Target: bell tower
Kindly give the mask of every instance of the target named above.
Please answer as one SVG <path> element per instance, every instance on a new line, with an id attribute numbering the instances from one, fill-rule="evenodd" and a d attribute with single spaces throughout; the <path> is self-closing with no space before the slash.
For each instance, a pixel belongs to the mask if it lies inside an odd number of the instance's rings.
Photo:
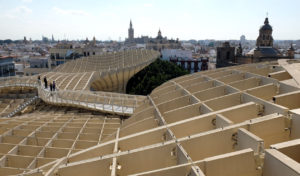
<path id="1" fill-rule="evenodd" d="M 128 30 L 128 39 L 132 41 L 133 39 L 134 41 L 134 29 L 132 27 L 132 22 L 130 19 L 130 26 Z"/>
<path id="2" fill-rule="evenodd" d="M 273 46 L 272 27 L 269 23 L 269 21 L 268 17 L 266 17 L 264 23 L 264 24 L 259 30 L 259 35 L 257 39 L 257 44 L 256 42 L 257 47 L 273 47 Z"/>

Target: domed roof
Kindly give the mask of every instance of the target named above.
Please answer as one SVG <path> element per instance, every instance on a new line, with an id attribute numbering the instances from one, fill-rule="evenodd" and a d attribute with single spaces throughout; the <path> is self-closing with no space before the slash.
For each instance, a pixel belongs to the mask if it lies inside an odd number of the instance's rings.
<path id="1" fill-rule="evenodd" d="M 269 23 L 268 18 L 266 18 L 264 24 L 264 25 L 259 29 L 264 31 L 268 30 L 272 30 L 272 27 Z"/>

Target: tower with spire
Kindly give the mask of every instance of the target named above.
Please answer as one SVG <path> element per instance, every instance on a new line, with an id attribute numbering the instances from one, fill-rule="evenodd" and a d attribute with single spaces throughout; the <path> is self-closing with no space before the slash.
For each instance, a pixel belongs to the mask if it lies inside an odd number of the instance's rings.
<path id="1" fill-rule="evenodd" d="M 273 30 L 271 24 L 270 26 L 268 17 L 266 17 L 264 23 L 264 24 L 259 30 L 259 35 L 257 39 L 257 44 L 256 42 L 257 47 L 273 47 L 273 39 L 272 34 Z"/>
<path id="2" fill-rule="evenodd" d="M 94 35 L 93 40 L 93 44 L 95 47 L 96 43 L 96 39 Z"/>
<path id="3" fill-rule="evenodd" d="M 269 19 L 270 18 L 266 17 L 264 23 L 265 24 L 261 26 L 259 30 L 259 35 L 256 42 L 256 47 L 253 52 L 253 53 L 254 60 L 260 60 L 263 58 L 270 58 L 277 59 L 277 58 L 282 56 L 282 55 L 279 50 L 273 47 L 273 42 L 274 40 L 272 34 L 273 30 L 271 25 L 269 23 Z"/>
<path id="4" fill-rule="evenodd" d="M 26 36 L 24 36 L 23 43 L 25 44 L 29 43 L 28 42 L 26 38 Z"/>
<path id="5" fill-rule="evenodd" d="M 128 31 L 128 39 L 129 41 L 133 41 L 134 39 L 134 30 L 132 26 L 132 22 L 130 19 L 130 25 Z"/>
<path id="6" fill-rule="evenodd" d="M 157 39 L 162 39 L 163 38 L 162 35 L 161 30 L 159 28 Z"/>

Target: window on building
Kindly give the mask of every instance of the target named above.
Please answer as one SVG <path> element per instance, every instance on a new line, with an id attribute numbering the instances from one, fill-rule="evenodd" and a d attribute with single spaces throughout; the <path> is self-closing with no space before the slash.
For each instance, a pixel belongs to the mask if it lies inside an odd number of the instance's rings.
<path id="1" fill-rule="evenodd" d="M 230 53 L 231 52 L 227 51 L 226 56 L 226 60 L 229 60 L 230 58 Z"/>

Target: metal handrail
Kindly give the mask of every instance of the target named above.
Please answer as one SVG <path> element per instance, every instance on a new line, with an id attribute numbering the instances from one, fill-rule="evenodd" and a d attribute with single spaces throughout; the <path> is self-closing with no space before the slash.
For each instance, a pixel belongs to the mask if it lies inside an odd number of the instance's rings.
<path id="1" fill-rule="evenodd" d="M 51 92 L 48 90 L 43 88 L 41 81 L 39 83 L 34 76 L 28 77 L 18 77 L 10 77 L 0 78 L 0 87 L 13 87 L 19 86 L 32 87 L 38 89 L 38 96 L 44 101 L 50 103 L 57 104 L 61 104 L 73 106 L 78 106 L 90 109 L 102 111 L 109 113 L 128 115 L 132 114 L 134 110 L 144 98 L 139 98 L 145 96 L 139 96 L 123 94 L 107 92 L 97 92 L 97 93 L 85 91 L 60 90 L 58 85 L 55 92 Z M 135 67 L 142 67 L 154 61 L 157 57 L 159 53 L 152 50 L 137 50 L 134 52 L 124 52 L 119 55 L 114 54 L 108 56 L 114 59 L 108 59 L 109 63 L 101 63 L 99 74 L 100 78 L 103 72 L 113 73 L 119 70 L 124 70 L 129 69 Z M 81 61 L 85 60 L 87 62 L 85 66 L 93 64 L 94 60 L 87 58 L 83 58 Z M 55 70 L 59 72 L 63 70 L 58 66 Z M 132 62 L 125 62 L 125 57 L 128 58 L 127 60 Z M 118 58 L 121 58 L 121 65 Z M 95 99 L 88 98 L 92 96 Z M 142 54 L 142 57 L 137 57 Z M 71 64 L 70 62 L 65 64 Z"/>
<path id="2" fill-rule="evenodd" d="M 48 103 L 56 104 L 60 104 L 74 106 L 78 106 L 103 112 L 116 114 L 127 115 L 131 115 L 136 107 L 137 102 L 135 102 L 131 105 L 125 107 L 123 103 L 124 99 L 131 101 L 137 101 L 133 98 L 128 98 L 132 95 L 120 94 L 123 96 L 115 97 L 111 95 L 119 95 L 116 93 L 108 93 L 108 96 L 103 95 L 99 95 L 87 92 L 80 91 L 76 91 L 60 90 L 54 92 L 50 92 L 48 89 L 44 89 L 42 85 L 40 85 L 36 80 L 35 82 L 30 78 L 25 78 L 12 77 L 0 80 L 1 84 L 0 83 L 0 87 L 30 87 L 38 89 L 38 97 L 44 101 Z M 97 100 L 102 99 L 104 100 L 101 102 L 85 100 L 75 99 L 81 96 L 95 96 Z M 111 103 L 105 103 L 109 101 Z M 19 112 L 21 110 L 15 110 Z M 15 112 L 13 115 L 18 112 L 13 111 Z M 72 97 L 77 97 L 73 99 Z M 120 104 L 117 103 L 120 102 Z M 4 81 L 6 82 L 1 82 Z"/>
<path id="3" fill-rule="evenodd" d="M 13 117 L 14 115 L 20 112 L 24 109 L 29 105 L 33 103 L 37 98 L 38 100 L 38 96 L 34 96 L 34 97 L 30 99 L 30 100 L 19 106 L 18 107 L 17 109 L 16 109 L 12 112 L 7 115 L 7 118 Z"/>

